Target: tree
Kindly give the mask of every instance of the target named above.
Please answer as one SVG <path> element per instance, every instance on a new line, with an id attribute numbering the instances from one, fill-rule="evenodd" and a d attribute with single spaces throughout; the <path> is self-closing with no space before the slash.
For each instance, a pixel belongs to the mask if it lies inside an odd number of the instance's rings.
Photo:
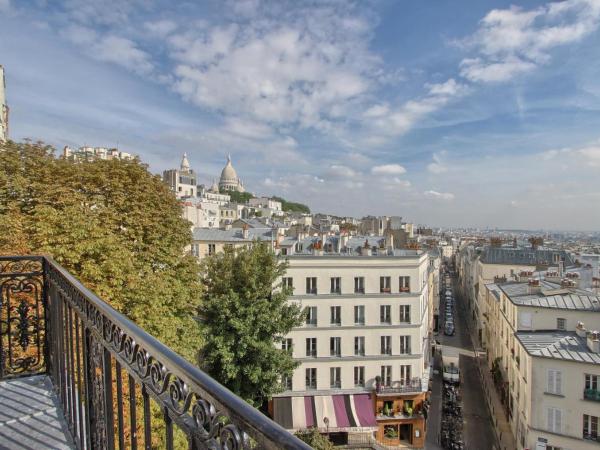
<path id="1" fill-rule="evenodd" d="M 280 197 L 275 196 L 271 198 L 282 203 L 282 210 L 288 212 L 298 212 L 303 213 L 310 214 L 310 208 L 303 204 L 294 202 L 290 202 Z"/>
<path id="2" fill-rule="evenodd" d="M 281 377 L 290 376 L 297 365 L 288 351 L 281 349 L 282 339 L 291 329 L 302 324 L 303 314 L 298 305 L 287 302 L 288 290 L 282 288 L 278 281 L 285 272 L 287 264 L 279 261 L 266 244 L 257 241 L 249 248 L 238 248 L 226 247 L 222 253 L 206 258 L 203 264 L 204 286 L 200 310 L 204 344 L 201 360 L 201 365 L 208 373 L 246 401 L 257 406 L 272 395 L 282 390 Z"/>
<path id="3" fill-rule="evenodd" d="M 317 428 L 310 428 L 308 429 L 300 430 L 295 433 L 295 436 L 312 447 L 313 449 L 318 450 L 333 450 L 334 446 L 332 442 L 325 436 L 321 434 Z"/>
<path id="4" fill-rule="evenodd" d="M 230 196 L 230 201 L 233 202 L 243 204 L 245 204 L 251 199 L 255 197 L 249 192 L 241 192 L 222 189 L 220 191 L 221 194 L 226 194 Z"/>
<path id="5" fill-rule="evenodd" d="M 181 216 L 181 208 L 175 197 L 157 176 L 152 175 L 140 161 L 103 160 L 76 162 L 54 158 L 54 148 L 41 144 L 7 142 L 0 145 L 0 254 L 49 254 L 102 298 L 145 330 L 189 360 L 195 362 L 200 341 L 199 327 L 195 320 L 200 294 L 199 267 L 194 258 L 185 255 L 184 249 L 192 242 L 189 224 Z"/>

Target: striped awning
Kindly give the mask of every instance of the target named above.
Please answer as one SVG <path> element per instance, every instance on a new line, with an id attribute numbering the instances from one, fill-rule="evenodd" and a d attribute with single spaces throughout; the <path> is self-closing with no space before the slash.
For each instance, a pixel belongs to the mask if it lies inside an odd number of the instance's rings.
<path id="1" fill-rule="evenodd" d="M 335 429 L 360 429 L 377 427 L 373 406 L 373 401 L 370 394 L 314 396 L 278 397 L 273 400 L 274 420 L 286 429 L 295 430 L 313 427 Z"/>

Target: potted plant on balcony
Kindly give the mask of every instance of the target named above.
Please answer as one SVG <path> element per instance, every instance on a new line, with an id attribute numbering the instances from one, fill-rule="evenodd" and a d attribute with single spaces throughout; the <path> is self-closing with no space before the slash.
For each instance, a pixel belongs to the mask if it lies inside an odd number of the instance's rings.
<path id="1" fill-rule="evenodd" d="M 383 410 L 383 414 L 386 416 L 390 416 L 390 412 L 391 412 L 388 404 L 386 403 L 384 406 Z"/>
<path id="2" fill-rule="evenodd" d="M 408 404 L 405 404 L 404 408 L 404 412 L 405 412 L 407 416 L 412 416 L 413 412 L 413 407 Z"/>

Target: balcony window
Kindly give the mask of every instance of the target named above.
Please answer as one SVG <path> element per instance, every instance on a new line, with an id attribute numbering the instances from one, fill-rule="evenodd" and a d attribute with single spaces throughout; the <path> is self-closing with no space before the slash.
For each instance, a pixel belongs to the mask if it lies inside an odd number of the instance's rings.
<path id="1" fill-rule="evenodd" d="M 331 288 L 330 293 L 333 294 L 341 294 L 341 278 L 339 277 L 332 277 L 330 280 L 330 284 Z"/>
<path id="2" fill-rule="evenodd" d="M 598 440 L 598 418 L 599 417 L 585 414 L 583 416 L 583 439 Z"/>
<path id="3" fill-rule="evenodd" d="M 291 353 L 292 351 L 293 346 L 293 342 L 292 338 L 284 338 L 282 342 L 282 350 L 285 350 Z"/>
<path id="4" fill-rule="evenodd" d="M 391 293 L 391 277 L 387 276 L 385 277 L 380 277 L 380 293 Z"/>
<path id="5" fill-rule="evenodd" d="M 315 368 L 307 368 L 306 371 L 306 389 L 309 390 L 316 390 L 317 388 L 317 369 Z"/>
<path id="6" fill-rule="evenodd" d="M 381 366 L 381 382 L 382 386 L 388 387 L 391 386 L 392 370 L 392 366 L 387 365 L 385 366 Z"/>
<path id="7" fill-rule="evenodd" d="M 399 292 L 403 293 L 409 293 L 410 291 L 410 277 L 406 276 L 400 276 L 399 279 Z"/>
<path id="8" fill-rule="evenodd" d="M 282 288 L 287 289 L 291 292 L 293 292 L 293 278 L 291 277 L 283 277 L 282 280 Z"/>
<path id="9" fill-rule="evenodd" d="M 330 370 L 330 387 L 333 388 L 341 388 L 341 368 L 339 367 L 331 367 Z"/>
<path id="10" fill-rule="evenodd" d="M 400 336 L 400 354 L 410 354 L 411 352 L 411 343 L 410 336 Z"/>
<path id="11" fill-rule="evenodd" d="M 340 357 L 341 355 L 341 337 L 331 337 L 330 340 L 330 354 L 331 356 Z"/>
<path id="12" fill-rule="evenodd" d="M 365 306 L 363 305 L 358 305 L 354 306 L 354 321 L 355 325 L 364 325 L 365 323 Z"/>
<path id="13" fill-rule="evenodd" d="M 391 336 L 381 336 L 380 340 L 381 342 L 381 354 L 384 355 L 390 355 L 392 354 L 391 343 Z"/>
<path id="14" fill-rule="evenodd" d="M 409 323 L 411 322 L 410 315 L 410 305 L 401 305 L 400 308 L 400 322 L 405 323 Z"/>
<path id="15" fill-rule="evenodd" d="M 400 368 L 400 380 L 401 384 L 406 385 L 410 385 L 411 383 L 411 365 L 401 365 Z"/>
<path id="16" fill-rule="evenodd" d="M 317 357 L 317 339 L 315 338 L 306 338 L 306 357 Z"/>
<path id="17" fill-rule="evenodd" d="M 380 308 L 380 323 L 385 324 L 391 324 L 391 306 L 389 305 L 381 305 Z"/>
<path id="18" fill-rule="evenodd" d="M 584 398 L 588 400 L 600 401 L 600 391 L 598 388 L 598 380 L 600 376 L 596 375 L 586 374 L 585 377 L 585 383 Z"/>
<path id="19" fill-rule="evenodd" d="M 330 321 L 331 325 L 337 326 L 341 326 L 341 306 L 331 306 L 330 309 Z"/>
<path id="20" fill-rule="evenodd" d="M 307 277 L 306 280 L 306 294 L 310 294 L 315 295 L 317 294 L 317 278 L 315 277 Z"/>
<path id="21" fill-rule="evenodd" d="M 306 307 L 305 312 L 306 310 L 306 325 L 309 326 L 317 326 L 317 307 L 315 306 L 309 306 L 311 307 Z"/>
<path id="22" fill-rule="evenodd" d="M 364 387 L 365 385 L 365 367 L 363 366 L 355 366 L 354 369 L 354 386 L 357 387 Z"/>
<path id="23" fill-rule="evenodd" d="M 365 282 L 364 277 L 355 277 L 354 280 L 354 292 L 357 293 L 364 294 L 365 292 Z"/>
<path id="24" fill-rule="evenodd" d="M 363 336 L 358 336 L 354 338 L 354 345 L 355 355 L 358 356 L 364 356 L 365 354 L 365 337 Z"/>

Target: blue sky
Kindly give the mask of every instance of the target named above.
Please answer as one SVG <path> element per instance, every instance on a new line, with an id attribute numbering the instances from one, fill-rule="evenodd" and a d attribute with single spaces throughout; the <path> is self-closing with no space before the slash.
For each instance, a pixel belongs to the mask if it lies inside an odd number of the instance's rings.
<path id="1" fill-rule="evenodd" d="M 557 229 L 600 229 L 600 0 L 569 0 L 558 3 L 468 0 L 408 1 L 238 1 L 172 2 L 164 0 L 48 1 L 0 0 L 0 64 L 5 66 L 12 139 L 40 139 L 57 146 L 114 146 L 139 155 L 156 172 L 177 166 L 184 150 L 204 183 L 218 176 L 228 153 L 248 189 L 259 194 L 274 194 L 310 204 L 313 210 L 347 215 L 396 214 L 415 222 L 446 226 L 461 225 Z"/>

